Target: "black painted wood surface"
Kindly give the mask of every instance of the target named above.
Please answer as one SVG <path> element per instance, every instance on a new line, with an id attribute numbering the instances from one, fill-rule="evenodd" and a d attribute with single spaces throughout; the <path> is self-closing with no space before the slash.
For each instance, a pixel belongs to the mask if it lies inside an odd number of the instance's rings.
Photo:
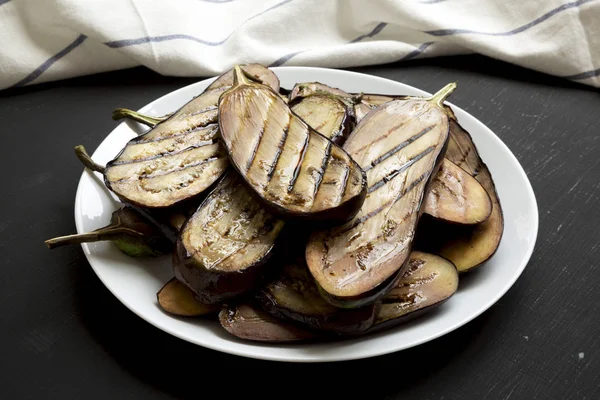
<path id="1" fill-rule="evenodd" d="M 109 118 L 113 108 L 120 106 L 136 109 L 164 94 L 200 79 L 162 77 L 141 68 L 0 92 L 0 162 L 3 180 L 0 214 L 1 251 L 0 300 L 0 397 L 7 399 L 75 398 L 98 399 L 140 399 L 203 398 L 217 390 L 224 399 L 257 394 L 264 397 L 402 399 L 600 399 L 600 272 L 596 258 L 600 255 L 600 138 L 600 95 L 596 90 L 478 56 L 463 56 L 353 69 L 400 81 L 431 92 L 450 81 L 459 81 L 460 88 L 451 100 L 486 124 L 513 150 L 532 182 L 540 211 L 540 230 L 536 250 L 522 277 L 496 305 L 467 325 L 432 342 L 405 351 L 365 360 L 331 364 L 288 364 L 246 359 L 205 349 L 174 338 L 137 317 L 111 295 L 94 274 L 78 246 L 48 251 L 42 242 L 49 237 L 76 231 L 73 218 L 74 196 L 82 168 L 71 151 L 74 144 L 84 144 L 91 152 L 117 124 Z M 239 383 L 254 373 L 253 384 Z M 275 382 L 288 389 L 274 390 Z"/>

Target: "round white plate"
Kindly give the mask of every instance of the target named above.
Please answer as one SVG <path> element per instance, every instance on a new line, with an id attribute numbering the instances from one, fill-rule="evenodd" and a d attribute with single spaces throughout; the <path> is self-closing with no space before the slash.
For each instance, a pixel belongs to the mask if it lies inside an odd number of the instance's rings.
<path id="1" fill-rule="evenodd" d="M 360 338 L 330 343 L 285 345 L 256 343 L 239 340 L 229 334 L 214 320 L 178 318 L 168 315 L 159 308 L 155 293 L 173 276 L 170 256 L 149 260 L 134 259 L 124 255 L 110 243 L 97 243 L 81 245 L 90 264 L 102 282 L 122 303 L 139 316 L 162 330 L 192 343 L 223 352 L 254 358 L 298 362 L 336 361 L 365 358 L 402 350 L 431 340 L 447 333 L 467 323 L 489 308 L 513 285 L 524 269 L 533 251 L 538 231 L 538 210 L 533 190 L 522 168 L 512 153 L 494 133 L 472 116 L 457 107 L 453 106 L 460 123 L 471 133 L 483 159 L 492 172 L 504 212 L 505 230 L 501 244 L 493 258 L 471 276 L 467 285 L 461 285 L 458 292 L 436 312 L 399 327 Z M 339 70 L 299 67 L 272 68 L 280 78 L 282 87 L 291 88 L 296 82 L 317 81 L 352 92 L 361 92 L 418 95 L 429 94 L 401 83 L 377 77 Z M 75 201 L 75 220 L 78 233 L 91 231 L 109 223 L 111 213 L 120 206 L 105 188 L 99 176 L 86 170 L 81 177 Z M 187 86 L 164 96 L 142 108 L 140 112 L 158 116 L 174 111 L 204 90 L 214 78 Z M 139 124 L 127 122 L 121 124 L 109 134 L 93 154 L 94 161 L 103 164 L 115 157 L 128 140 L 145 130 Z"/>

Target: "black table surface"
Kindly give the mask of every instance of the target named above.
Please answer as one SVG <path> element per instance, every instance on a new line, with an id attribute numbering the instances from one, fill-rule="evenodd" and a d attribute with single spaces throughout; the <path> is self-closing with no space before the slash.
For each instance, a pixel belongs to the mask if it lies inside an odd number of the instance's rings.
<path id="1" fill-rule="evenodd" d="M 114 107 L 123 106 L 136 109 L 169 92 L 201 79 L 163 77 L 143 68 L 132 69 L 0 92 L 0 161 L 5 182 L 1 197 L 0 222 L 2 256 L 0 282 L 0 397 L 6 399 L 76 398 L 97 399 L 132 399 L 201 398 L 215 391 L 225 398 L 258 394 L 262 397 L 432 399 L 600 399 L 600 275 L 596 258 L 600 256 L 600 200 L 600 97 L 597 90 L 478 56 L 461 56 L 352 69 L 388 78 L 433 92 L 447 82 L 457 81 L 460 86 L 451 101 L 484 122 L 505 142 L 521 162 L 533 186 L 539 206 L 540 228 L 535 252 L 520 279 L 494 306 L 470 323 L 442 337 L 411 349 L 369 359 L 330 364 L 297 364 L 260 361 L 216 352 L 182 341 L 158 329 L 133 314 L 108 291 L 93 272 L 79 245 L 49 251 L 42 242 L 50 237 L 75 232 L 73 213 L 75 190 L 83 168 L 71 152 L 74 144 L 84 144 L 92 152 L 117 124 L 109 118 Z M 273 384 L 280 382 L 287 388 L 275 390 Z M 253 375 L 252 384 L 241 383 Z"/>

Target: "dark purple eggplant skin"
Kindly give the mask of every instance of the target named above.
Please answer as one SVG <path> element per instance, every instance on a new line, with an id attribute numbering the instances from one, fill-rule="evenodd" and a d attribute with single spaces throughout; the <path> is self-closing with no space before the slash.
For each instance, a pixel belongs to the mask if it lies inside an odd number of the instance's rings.
<path id="1" fill-rule="evenodd" d="M 255 288 L 260 286 L 266 273 L 270 269 L 271 261 L 274 251 L 269 251 L 260 259 L 255 260 L 252 265 L 241 271 L 225 271 L 217 269 L 208 269 L 198 264 L 193 257 L 189 257 L 181 236 L 178 234 L 172 260 L 174 276 L 192 290 L 200 301 L 206 304 L 212 304 L 221 303 L 241 296 Z M 202 208 L 206 202 L 211 200 L 211 192 L 198 208 Z M 191 218 L 189 218 L 179 232 L 184 232 Z M 235 172 L 229 170 L 221 180 L 227 179 L 229 175 Z"/>
<path id="2" fill-rule="evenodd" d="M 312 341 L 318 337 L 316 333 L 295 324 L 291 324 L 270 315 L 260 309 L 260 307 L 251 303 L 242 303 L 238 304 L 225 304 L 219 314 L 219 322 L 224 329 L 231 334 L 241 339 L 257 342 L 278 343 L 295 343 Z"/>
<path id="3" fill-rule="evenodd" d="M 277 318 L 291 322 L 299 323 L 303 326 L 307 326 L 318 332 L 343 335 L 364 332 L 371 328 L 374 324 L 378 309 L 378 303 L 351 310 L 337 309 L 326 302 L 319 296 L 319 291 L 306 266 L 302 259 L 298 259 L 294 262 L 289 262 L 273 280 L 262 287 L 256 294 L 256 299 L 265 311 Z M 309 313 L 304 310 L 293 309 L 280 302 L 273 291 L 273 285 L 280 290 L 287 290 L 294 299 L 300 298 L 307 304 L 321 303 L 315 308 L 320 308 L 320 312 Z"/>
<path id="4" fill-rule="evenodd" d="M 226 273 L 219 271 L 213 272 L 202 270 L 191 260 L 181 260 L 179 254 L 185 250 L 178 239 L 173 256 L 173 269 L 175 277 L 193 291 L 200 302 L 207 304 L 215 304 L 224 302 L 240 296 L 251 290 L 252 288 L 260 285 L 262 276 L 262 267 L 267 265 L 266 260 L 261 260 L 261 262 L 256 264 L 249 270 L 242 273 L 235 272 L 231 273 Z"/>
<path id="5" fill-rule="evenodd" d="M 360 193 L 334 207 L 320 211 L 314 212 L 309 212 L 293 211 L 271 201 L 266 201 L 253 186 L 251 191 L 255 196 L 263 205 L 267 211 L 273 214 L 281 216 L 287 220 L 295 220 L 310 223 L 321 229 L 342 224 L 352 219 L 356 214 L 364 202 L 367 195 L 367 184 L 366 173 L 350 158 L 350 162 L 353 168 L 360 172 L 360 176 L 354 185 L 362 188 Z M 223 103 L 227 100 L 228 93 L 224 93 L 219 100 L 219 125 L 221 132 L 225 131 L 222 116 L 223 112 L 221 108 Z M 237 173 L 241 176 L 248 182 L 245 171 L 240 170 L 240 166 L 233 160 L 233 156 L 229 154 L 231 164 Z M 274 101 L 284 101 L 279 97 L 279 93 L 266 86 L 261 89 L 274 94 Z M 255 86 L 250 83 L 241 82 L 238 86 L 231 89 L 233 91 L 245 86 Z M 307 125 L 308 129 L 314 134 L 324 137 L 311 127 Z M 233 152 L 229 148 L 228 153 Z M 285 107 L 289 108 L 286 102 Z M 298 118 L 293 112 L 294 117 Z"/>

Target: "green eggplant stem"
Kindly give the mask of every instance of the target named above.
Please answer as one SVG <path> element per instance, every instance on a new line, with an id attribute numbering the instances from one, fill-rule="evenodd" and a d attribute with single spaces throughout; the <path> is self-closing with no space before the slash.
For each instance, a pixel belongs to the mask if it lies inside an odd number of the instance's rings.
<path id="1" fill-rule="evenodd" d="M 93 171 L 103 173 L 105 172 L 105 167 L 100 165 L 93 161 L 89 155 L 83 145 L 79 145 L 74 148 L 75 153 L 78 158 L 84 165 L 84 166 Z"/>
<path id="2" fill-rule="evenodd" d="M 454 82 L 448 84 L 428 99 L 426 100 L 435 103 L 437 106 L 442 107 L 445 100 L 453 93 L 457 86 L 458 85 Z"/>
<path id="3" fill-rule="evenodd" d="M 153 127 L 162 122 L 166 120 L 169 116 L 159 117 L 154 117 L 142 114 L 132 110 L 124 108 L 118 108 L 113 111 L 112 115 L 112 119 L 115 120 L 126 119 L 124 118 L 131 119 L 145 125 L 149 127 Z"/>
<path id="4" fill-rule="evenodd" d="M 112 240 L 120 237 L 124 235 L 143 235 L 143 234 L 134 230 L 115 224 L 87 233 L 70 235 L 53 238 L 45 241 L 45 243 L 49 249 L 63 246 L 101 241 Z"/>
<path id="5" fill-rule="evenodd" d="M 238 87 L 238 86 L 251 84 L 251 81 L 246 75 L 239 65 L 235 65 L 234 68 L 234 74 L 233 87 Z"/>

